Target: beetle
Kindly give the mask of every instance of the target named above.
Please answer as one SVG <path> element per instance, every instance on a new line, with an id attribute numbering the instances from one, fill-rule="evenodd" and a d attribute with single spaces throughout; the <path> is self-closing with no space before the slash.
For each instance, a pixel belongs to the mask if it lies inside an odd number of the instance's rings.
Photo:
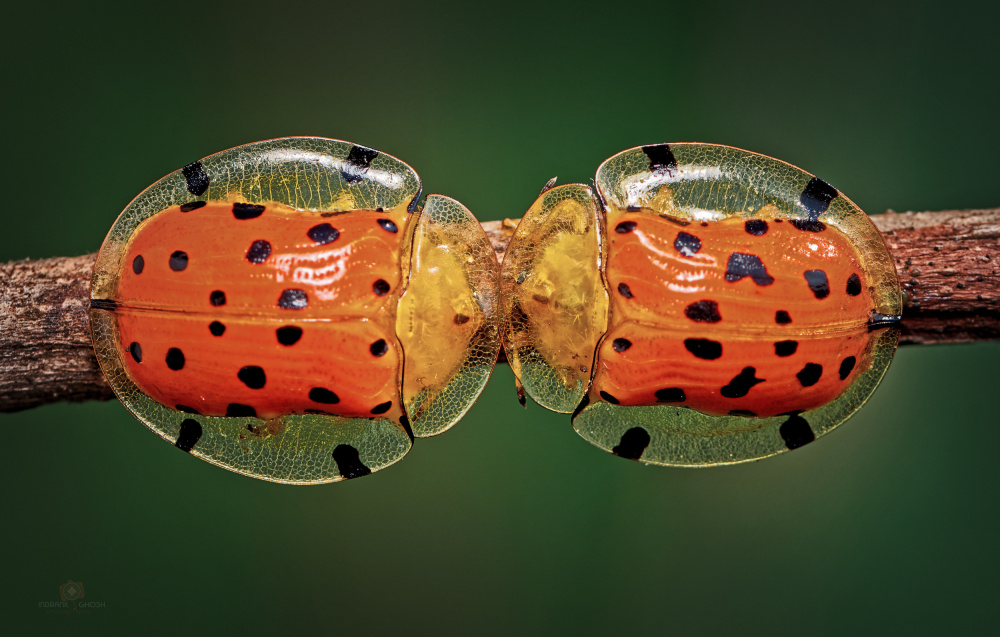
<path id="1" fill-rule="evenodd" d="M 864 212 L 830 184 L 790 164 L 752 152 L 712 143 L 653 144 L 626 150 L 606 160 L 597 171 L 594 188 L 580 184 L 546 187 L 516 228 L 501 268 L 504 348 L 520 389 L 545 408 L 572 414 L 573 427 L 587 441 L 618 456 L 656 465 L 705 466 L 743 462 L 802 447 L 842 423 L 867 400 L 888 368 L 898 342 L 902 295 L 891 256 L 881 235 Z"/>
<path id="2" fill-rule="evenodd" d="M 447 431 L 471 407 L 488 380 L 500 348 L 498 265 L 490 242 L 471 212 L 452 198 L 431 194 L 420 207 L 421 180 L 406 163 L 370 148 L 338 140 L 300 137 L 270 140 L 233 148 L 187 165 L 144 190 L 121 212 L 99 251 L 92 279 L 90 316 L 94 346 L 104 375 L 121 401 L 146 426 L 183 451 L 242 474 L 277 482 L 300 484 L 330 482 L 367 475 L 404 457 L 414 439 Z"/>

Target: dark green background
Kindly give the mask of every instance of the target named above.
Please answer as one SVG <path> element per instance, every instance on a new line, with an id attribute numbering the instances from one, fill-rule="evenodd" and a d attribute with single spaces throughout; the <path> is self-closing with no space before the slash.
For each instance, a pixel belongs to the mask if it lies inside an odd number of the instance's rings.
<path id="1" fill-rule="evenodd" d="M 116 402 L 53 406 L 0 417 L 3 437 L 0 602 L 4 632 L 196 632 L 321 631 L 340 634 L 671 633 L 733 634 L 966 633 L 996 629 L 1000 420 L 996 414 L 998 344 L 903 349 L 871 403 L 838 432 L 793 454 L 750 465 L 708 470 L 650 468 L 601 453 L 573 434 L 567 417 L 516 405 L 510 369 L 499 368 L 480 402 L 460 425 L 437 439 L 419 440 L 408 458 L 382 473 L 346 484 L 295 488 L 254 481 L 199 462 L 155 438 Z M 995 5 L 928 2 L 885 7 L 868 1 L 839 3 L 661 2 L 648 8 L 628 3 L 414 4 L 394 2 L 160 3 L 151 6 L 23 3 L 5 9 L 2 65 L 3 207 L 0 260 L 80 254 L 96 250 L 119 211 L 145 186 L 196 158 L 249 141 L 296 134 L 342 138 L 391 153 L 416 167 L 428 191 L 455 196 L 483 220 L 520 216 L 549 177 L 585 182 L 609 155 L 635 145 L 667 141 L 721 142 L 776 156 L 823 176 L 870 212 L 1000 206 L 997 184 L 1000 94 Z M 86 616 L 52 617 L 40 609 L 67 579 L 83 581 L 87 601 L 106 603 Z"/>

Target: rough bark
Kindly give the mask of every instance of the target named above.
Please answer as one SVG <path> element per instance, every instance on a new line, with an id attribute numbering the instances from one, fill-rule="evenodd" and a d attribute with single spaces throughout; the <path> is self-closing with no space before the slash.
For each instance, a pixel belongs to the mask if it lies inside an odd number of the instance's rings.
<path id="1" fill-rule="evenodd" d="M 105 400 L 114 397 L 102 375 L 91 346 L 89 331 L 89 282 L 95 254 L 82 256 L 20 261 L 0 265 L 0 411 L 15 411 L 57 401 Z M 950 343 L 1000 339 L 1000 209 L 888 214 L 873 217 L 893 253 L 905 297 L 902 344 Z M 517 221 L 484 222 L 483 226 L 501 260 Z"/>
<path id="2" fill-rule="evenodd" d="M 903 331 L 900 344 L 926 344 L 946 342 L 962 342 L 1000 338 L 1000 213 L 1000 209 L 925 213 L 888 214 L 873 217 L 892 251 L 905 297 Z"/>
<path id="3" fill-rule="evenodd" d="M 89 299 L 90 277 L 95 254 L 77 257 L 28 260 L 0 265 L 0 411 L 15 411 L 57 401 L 107 400 L 114 397 L 101 372 L 91 345 L 89 329 Z"/>

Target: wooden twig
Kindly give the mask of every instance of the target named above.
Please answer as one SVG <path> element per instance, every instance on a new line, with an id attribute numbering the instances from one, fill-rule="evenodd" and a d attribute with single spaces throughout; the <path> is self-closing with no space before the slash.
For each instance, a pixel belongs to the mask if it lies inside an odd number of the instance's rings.
<path id="1" fill-rule="evenodd" d="M 16 411 L 58 401 L 106 400 L 114 397 L 101 372 L 91 346 L 89 331 L 89 283 L 95 254 L 77 257 L 28 260 L 0 265 L 0 411 Z M 950 343 L 1000 339 L 1000 209 L 878 215 L 873 218 L 893 252 L 905 297 L 902 344 Z M 517 221 L 483 223 L 496 251 L 501 260 Z"/>
<path id="2" fill-rule="evenodd" d="M 90 275 L 96 254 L 77 257 L 28 260 L 0 265 L 0 411 L 15 411 L 57 401 L 106 400 L 115 397 L 102 374 L 90 342 L 89 323 L 89 303 Z"/>

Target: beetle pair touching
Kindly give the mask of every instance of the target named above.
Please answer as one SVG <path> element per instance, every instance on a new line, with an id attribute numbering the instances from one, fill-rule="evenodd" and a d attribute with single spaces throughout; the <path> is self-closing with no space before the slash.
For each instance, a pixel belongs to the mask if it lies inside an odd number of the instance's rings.
<path id="1" fill-rule="evenodd" d="M 465 207 L 451 198 L 430 194 L 420 208 L 420 179 L 408 165 L 388 155 L 352 143 L 320 138 L 285 138 L 241 146 L 192 163 L 158 181 L 133 200 L 114 223 L 97 257 L 92 284 L 90 320 L 96 354 L 112 389 L 140 421 L 180 449 L 241 474 L 283 483 L 321 483 L 366 475 L 400 460 L 416 438 L 439 434 L 458 422 L 479 396 L 503 346 L 522 393 L 555 412 L 572 413 L 573 428 L 589 442 L 614 454 L 652 464 L 702 466 L 743 462 L 803 446 L 843 422 L 871 395 L 890 363 L 898 340 L 901 293 L 889 250 L 866 214 L 833 187 L 796 167 L 762 155 L 713 144 L 659 144 L 622 151 L 599 166 L 594 186 L 549 184 L 519 223 L 501 264 L 479 223 Z"/>

